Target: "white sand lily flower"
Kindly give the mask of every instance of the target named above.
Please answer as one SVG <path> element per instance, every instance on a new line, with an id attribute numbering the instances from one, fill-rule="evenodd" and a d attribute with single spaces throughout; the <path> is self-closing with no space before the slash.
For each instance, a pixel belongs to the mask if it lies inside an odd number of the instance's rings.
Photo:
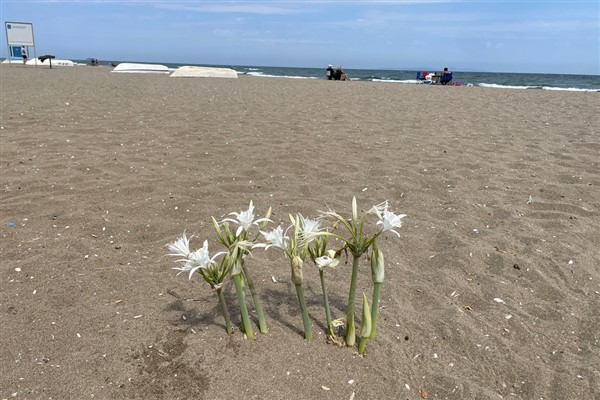
<path id="1" fill-rule="evenodd" d="M 319 236 L 322 229 L 321 226 L 321 221 L 318 219 L 314 219 L 306 218 L 298 213 L 300 221 L 300 237 L 304 244 L 309 243 Z"/>
<path id="2" fill-rule="evenodd" d="M 190 240 L 193 236 L 187 239 L 185 232 L 184 232 L 181 238 L 177 239 L 176 241 L 167 245 L 168 250 L 170 251 L 169 256 L 178 256 L 182 257 L 186 260 L 190 253 L 189 244 Z"/>
<path id="3" fill-rule="evenodd" d="M 174 267 L 173 269 L 181 271 L 177 275 L 183 272 L 189 272 L 189 279 L 191 279 L 193 273 L 200 269 L 207 269 L 214 263 L 214 259 L 221 255 L 225 252 L 220 252 L 216 254 L 211 258 L 209 254 L 208 247 L 208 242 L 209 241 L 205 240 L 202 248 L 199 249 L 189 254 L 183 266 L 179 267 Z"/>
<path id="4" fill-rule="evenodd" d="M 306 218 L 300 214 L 299 213 L 300 220 L 300 224 L 301 232 L 304 234 L 318 233 L 321 229 L 321 221 L 318 219 L 314 219 Z"/>
<path id="5" fill-rule="evenodd" d="M 285 235 L 282 227 L 278 225 L 278 227 L 269 232 L 260 231 L 267 243 L 258 243 L 252 247 L 264 247 L 266 251 L 271 247 L 275 247 L 285 251 L 288 249 L 289 243 L 289 237 Z"/>
<path id="6" fill-rule="evenodd" d="M 395 213 L 388 211 L 388 206 L 387 201 L 379 205 L 375 206 L 374 205 L 372 210 L 377 214 L 379 220 L 375 225 L 382 225 L 382 229 L 381 232 L 389 231 L 394 232 L 397 236 L 401 235 L 393 229 L 402 227 L 402 219 L 407 216 L 404 214 L 396 215 Z"/>
<path id="7" fill-rule="evenodd" d="M 315 259 L 315 263 L 317 267 L 322 271 L 325 267 L 329 267 L 333 268 L 339 264 L 339 259 L 332 258 L 326 255 L 322 256 Z"/>
<path id="8" fill-rule="evenodd" d="M 375 214 L 380 218 L 384 211 L 387 210 L 388 206 L 388 202 L 387 200 L 379 204 L 373 206 L 369 211 L 371 213 Z"/>
<path id="9" fill-rule="evenodd" d="M 249 228 L 253 225 L 258 225 L 262 222 L 271 220 L 267 218 L 260 218 L 254 221 L 254 209 L 253 202 L 250 200 L 249 207 L 246 211 L 242 211 L 238 213 L 233 211 L 230 215 L 235 215 L 236 219 L 227 218 L 223 220 L 235 223 L 239 225 L 236 231 L 236 236 L 240 235 L 242 231 L 248 232 Z"/>
<path id="10" fill-rule="evenodd" d="M 209 255 L 208 248 L 208 242 L 206 239 L 203 244 L 203 247 L 191 253 L 188 257 L 188 263 L 195 266 L 200 266 L 204 268 L 208 267 L 212 262 Z"/>

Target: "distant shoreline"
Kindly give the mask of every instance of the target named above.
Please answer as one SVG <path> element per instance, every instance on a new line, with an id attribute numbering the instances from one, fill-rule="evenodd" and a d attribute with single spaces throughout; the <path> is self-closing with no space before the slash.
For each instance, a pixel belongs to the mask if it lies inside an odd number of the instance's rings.
<path id="1" fill-rule="evenodd" d="M 453 71 L 453 82 L 464 86 L 475 86 L 487 88 L 529 90 L 571 91 L 588 92 L 600 92 L 600 77 L 591 75 L 542 74 L 520 73 L 498 73 Z M 299 79 L 325 79 L 325 69 L 314 68 L 286 67 L 239 66 L 223 65 L 212 65 L 204 64 L 195 66 L 229 68 L 234 69 L 240 76 L 249 75 L 266 78 L 273 77 Z M 381 83 L 416 85 L 424 83 L 416 79 L 416 74 L 423 71 L 397 70 L 376 70 L 346 68 L 345 70 L 352 81 L 367 81 Z M 142 63 L 163 65 L 173 70 L 184 64 L 177 63 Z M 71 60 L 79 66 L 85 66 L 86 60 Z M 110 67 L 112 62 L 100 61 L 100 67 Z M 114 62 L 116 65 L 122 61 Z"/>

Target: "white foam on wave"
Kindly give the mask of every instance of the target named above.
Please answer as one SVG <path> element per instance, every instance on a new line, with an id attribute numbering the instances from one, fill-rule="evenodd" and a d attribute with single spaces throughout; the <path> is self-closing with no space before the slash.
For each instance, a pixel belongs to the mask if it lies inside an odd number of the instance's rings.
<path id="1" fill-rule="evenodd" d="M 574 88 L 565 88 L 555 87 L 543 86 L 541 87 L 543 90 L 558 91 L 568 91 L 587 92 L 600 92 L 600 89 L 594 89 Z"/>
<path id="2" fill-rule="evenodd" d="M 506 85 L 494 84 L 480 83 L 476 85 L 480 87 L 492 88 L 513 89 L 520 89 L 518 90 L 537 88 L 533 86 L 520 86 Z"/>
<path id="3" fill-rule="evenodd" d="M 261 72 L 248 72 L 245 74 L 253 76 L 265 77 L 267 77 L 270 75 L 266 75 Z"/>
<path id="4" fill-rule="evenodd" d="M 393 83 L 412 84 L 421 84 L 424 82 L 417 80 L 403 80 L 385 79 L 381 79 L 375 78 L 371 80 L 374 82 Z"/>
<path id="5" fill-rule="evenodd" d="M 567 88 L 547 86 L 522 86 L 506 85 L 494 84 L 480 83 L 476 86 L 490 88 L 513 89 L 521 90 L 528 89 L 540 89 L 554 91 L 567 91 L 588 92 L 600 92 L 600 89 L 594 89 L 572 88 Z"/>
<path id="6" fill-rule="evenodd" d="M 299 79 L 317 79 L 319 78 L 311 77 L 295 76 L 279 75 L 275 75 L 265 74 L 261 72 L 247 72 L 247 76 L 248 75 L 259 77 L 278 78 Z"/>

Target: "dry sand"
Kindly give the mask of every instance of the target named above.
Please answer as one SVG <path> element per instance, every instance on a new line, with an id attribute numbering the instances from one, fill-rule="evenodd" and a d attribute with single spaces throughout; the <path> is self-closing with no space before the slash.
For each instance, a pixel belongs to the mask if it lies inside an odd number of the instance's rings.
<path id="1" fill-rule="evenodd" d="M 86 67 L 45 69 L 3 65 L 0 70 L 2 107 L 1 127 L 0 296 L 0 399 L 422 399 L 598 399 L 600 391 L 600 95 L 593 93 L 508 90 L 246 77 L 238 79 L 175 79 L 160 75 L 112 74 L 109 69 Z M 325 343 L 319 275 L 311 265 L 305 268 L 306 293 L 316 338 L 308 344 L 301 336 L 302 325 L 287 261 L 276 252 L 259 250 L 249 262 L 267 315 L 269 332 L 248 343 L 240 332 L 236 301 L 231 280 L 224 286 L 236 328 L 233 336 L 227 336 L 215 296 L 207 285 L 176 275 L 164 246 L 187 230 L 196 249 L 206 237 L 213 252 L 218 249 L 210 218 L 245 209 L 252 199 L 259 214 L 273 205 L 275 222 L 286 221 L 289 211 L 311 216 L 328 207 L 348 214 L 353 195 L 363 210 L 388 198 L 392 211 L 408 214 L 399 238 L 390 233 L 380 242 L 387 262 L 377 339 L 368 342 L 366 357 L 358 357 L 356 350 Z M 344 317 L 351 265 L 343 263 L 328 274 L 334 318 Z M 362 261 L 357 297 L 372 290 L 368 265 Z"/>

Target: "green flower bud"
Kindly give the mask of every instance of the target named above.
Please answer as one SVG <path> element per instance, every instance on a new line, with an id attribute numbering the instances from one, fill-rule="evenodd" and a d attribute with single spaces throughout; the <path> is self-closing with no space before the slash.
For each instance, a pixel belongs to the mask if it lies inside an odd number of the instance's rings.
<path id="1" fill-rule="evenodd" d="M 367 296 L 363 291 L 363 308 L 362 312 L 361 333 L 361 338 L 367 338 L 370 336 L 372 327 L 371 310 L 369 306 Z"/>
<path id="2" fill-rule="evenodd" d="M 384 257 L 382 252 L 373 244 L 373 251 L 371 257 L 371 263 L 372 279 L 374 283 L 383 283 L 384 279 Z"/>
<path id="3" fill-rule="evenodd" d="M 303 281 L 303 273 L 302 271 L 303 261 L 299 256 L 295 256 L 292 261 L 291 263 L 292 271 L 292 281 L 293 281 L 295 285 L 301 285 Z"/>
<path id="4" fill-rule="evenodd" d="M 352 202 L 352 215 L 353 225 L 354 229 L 357 229 L 358 221 L 358 209 L 356 197 L 353 197 Z"/>
<path id="5" fill-rule="evenodd" d="M 236 258 L 233 262 L 233 264 L 231 272 L 232 275 L 236 275 L 241 274 L 242 270 L 242 265 L 241 260 L 237 259 Z"/>

